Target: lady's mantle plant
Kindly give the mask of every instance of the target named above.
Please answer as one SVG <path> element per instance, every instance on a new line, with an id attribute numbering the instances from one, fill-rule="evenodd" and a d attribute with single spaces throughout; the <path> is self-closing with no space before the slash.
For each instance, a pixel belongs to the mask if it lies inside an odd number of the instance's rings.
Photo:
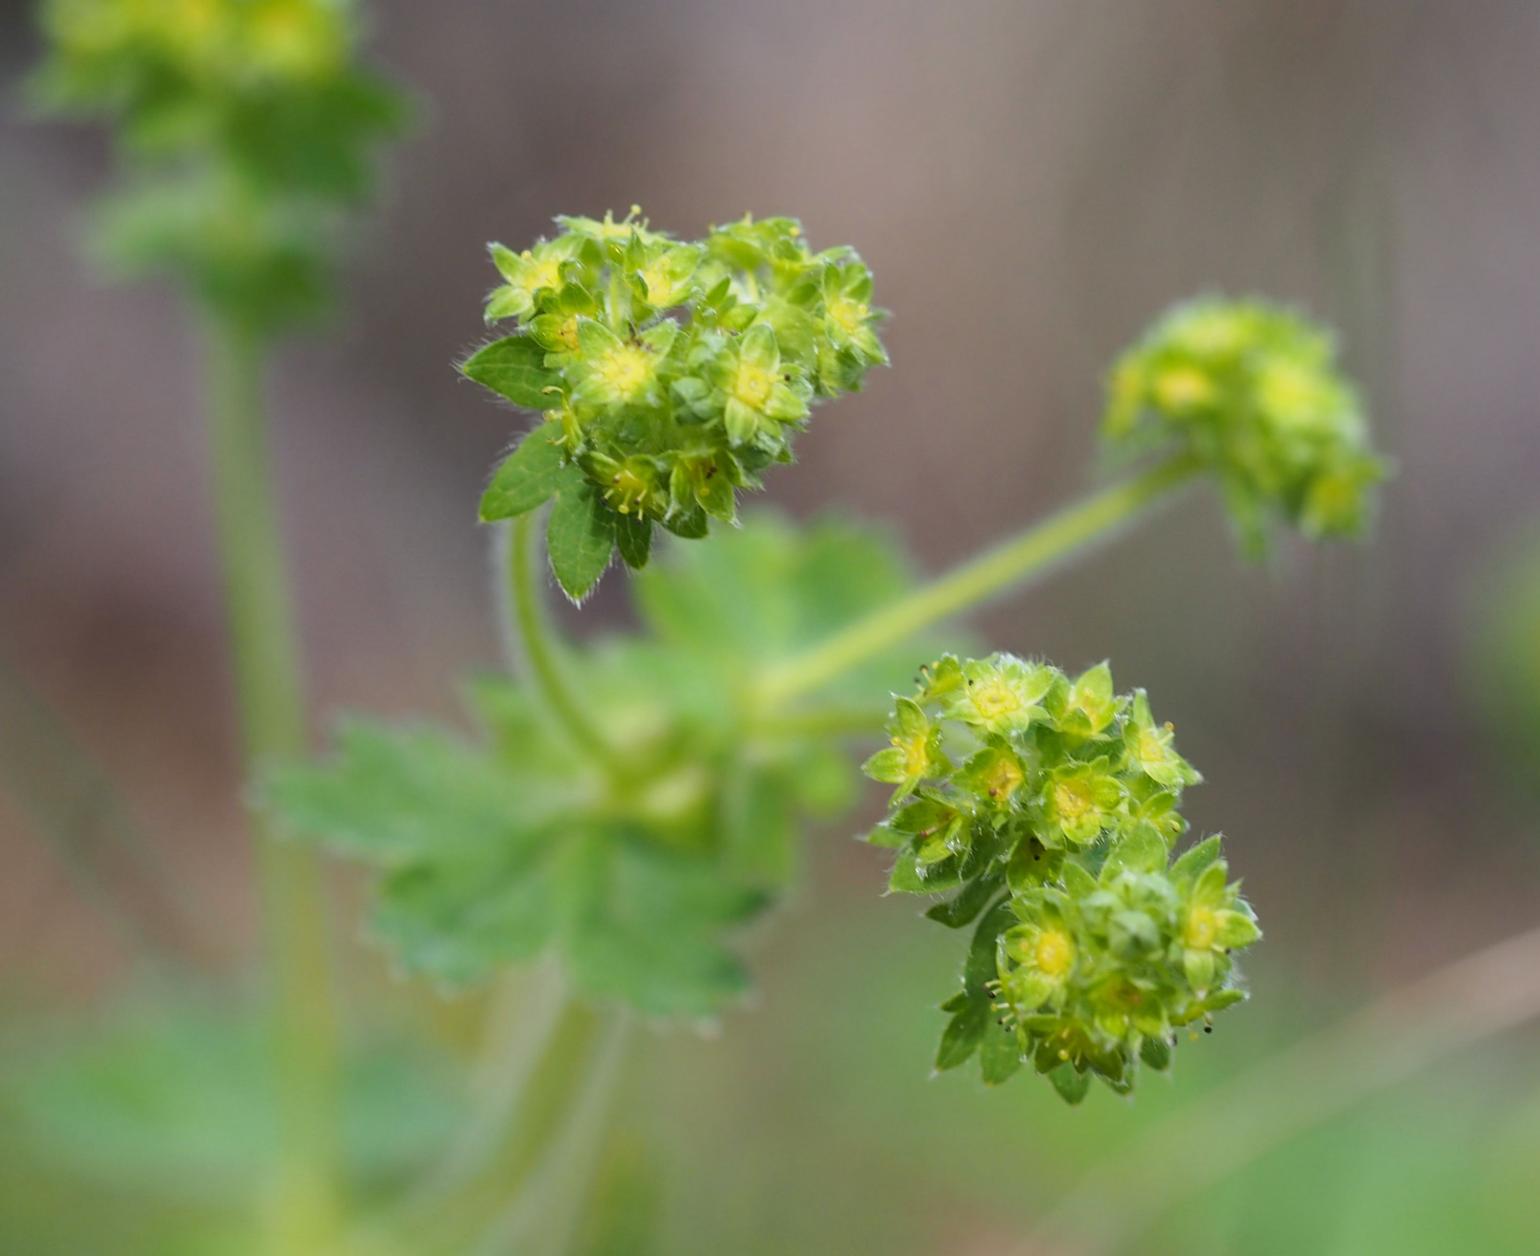
<path id="1" fill-rule="evenodd" d="M 463 373 L 541 419 L 497 469 L 480 505 L 483 521 L 513 520 L 503 555 L 523 684 L 481 686 L 477 703 L 488 738 L 350 727 L 333 762 L 271 776 L 266 794 L 295 827 L 384 868 L 376 927 L 407 965 L 449 981 L 473 980 L 553 946 L 577 988 L 662 1014 L 710 1015 L 746 984 L 725 937 L 786 890 L 798 829 L 849 800 L 838 742 L 878 726 L 876 704 L 934 623 L 1034 574 L 1207 472 L 1216 475 L 1250 549 L 1275 517 L 1318 537 L 1357 531 L 1382 466 L 1369 450 L 1356 395 L 1336 372 L 1330 341 L 1295 314 L 1256 302 L 1200 301 L 1168 315 L 1115 368 L 1105 434 L 1113 448 L 1164 455 L 1149 468 L 919 588 L 883 547 L 846 530 L 797 532 L 762 520 L 704 546 L 684 545 L 637 577 L 643 632 L 576 652 L 552 642 L 539 605 L 532 511 L 553 498 L 546 534 L 552 570 L 572 599 L 588 593 L 617 549 L 632 568 L 645 563 L 654 526 L 699 539 L 711 518 L 736 521 L 735 491 L 781 460 L 814 402 L 856 387 L 882 352 L 868 271 L 848 248 L 813 253 L 791 219 L 743 220 L 686 244 L 653 230 L 634 213 L 624 221 L 560 218 L 561 233 L 522 252 L 492 248 L 504 282 L 488 299 L 488 320 L 516 319 L 516 330 L 468 358 Z M 890 888 L 947 897 L 927 914 L 975 933 L 937 1062 L 950 1068 L 978 1052 L 987 1081 L 1001 1081 L 1028 1061 L 1073 1102 L 1096 1074 L 1119 1092 L 1132 1088 L 1138 1063 L 1165 1067 L 1174 1033 L 1242 999 L 1232 956 L 1259 936 L 1212 837 L 1179 853 L 1181 792 L 1199 779 L 1139 690 L 1118 696 L 1106 663 L 1074 676 L 1002 653 L 978 660 L 942 655 L 897 704 L 867 773 L 896 787 L 889 814 L 871 838 L 898 851 Z"/>
<path id="2" fill-rule="evenodd" d="M 791 437 L 806 424 L 813 405 L 860 387 L 868 367 L 888 360 L 875 330 L 882 314 L 871 306 L 871 274 L 851 248 L 812 252 L 792 218 L 744 219 L 685 244 L 651 228 L 633 212 L 626 220 L 559 217 L 560 234 L 517 253 L 494 243 L 490 253 L 504 281 L 487 299 L 486 321 L 516 320 L 516 332 L 479 349 L 462 367 L 465 375 L 519 406 L 544 411 L 545 419 L 499 467 L 481 503 L 484 522 L 515 517 L 555 497 L 547 531 L 552 568 L 568 596 L 578 601 L 592 589 L 616 549 L 633 569 L 646 563 L 655 523 L 684 538 L 705 536 L 710 518 L 736 523 L 738 489 L 759 487 L 759 476 L 771 463 L 791 461 Z"/>

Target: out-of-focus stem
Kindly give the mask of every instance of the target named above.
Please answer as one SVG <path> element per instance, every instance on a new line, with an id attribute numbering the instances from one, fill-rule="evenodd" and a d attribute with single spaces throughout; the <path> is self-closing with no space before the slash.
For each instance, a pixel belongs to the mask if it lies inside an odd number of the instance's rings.
<path id="1" fill-rule="evenodd" d="M 775 666 L 761 679 L 758 698 L 770 710 L 797 696 L 815 690 L 861 662 L 932 625 L 983 602 L 1007 589 L 1027 583 L 1091 544 L 1108 537 L 1195 476 L 1201 467 L 1194 460 L 1180 455 L 1122 483 L 1103 490 L 1033 526 L 887 606 L 879 608 L 810 649 Z"/>
<path id="2" fill-rule="evenodd" d="M 524 674 L 544 705 L 575 745 L 612 773 L 623 774 L 623 767 L 613 747 L 588 715 L 563 673 L 557 645 L 543 609 L 536 551 L 538 545 L 537 512 L 529 512 L 500 530 L 498 553 L 499 586 L 509 664 Z"/>
<path id="3" fill-rule="evenodd" d="M 236 320 L 215 318 L 207 328 L 209 442 L 218 545 L 223 571 L 237 696 L 247 767 L 303 750 L 305 727 L 297 646 L 267 446 L 262 399 L 263 338 Z M 338 1039 L 324 889 L 318 860 L 309 849 L 283 840 L 267 819 L 255 820 L 265 946 L 273 980 L 274 1036 L 280 1099 L 282 1158 L 272 1206 L 274 1251 L 298 1256 L 332 1249 L 341 1215 L 337 1126 Z"/>

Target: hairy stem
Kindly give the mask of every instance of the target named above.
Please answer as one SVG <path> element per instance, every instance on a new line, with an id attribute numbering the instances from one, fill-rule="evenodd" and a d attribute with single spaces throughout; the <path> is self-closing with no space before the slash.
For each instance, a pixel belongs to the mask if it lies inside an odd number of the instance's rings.
<path id="1" fill-rule="evenodd" d="M 238 706 L 248 769 L 272 756 L 297 754 L 304 746 L 304 714 L 297 649 L 270 470 L 262 403 L 262 341 L 252 330 L 232 320 L 214 320 L 208 330 L 209 439 L 218 542 L 224 578 Z M 337 1033 L 324 887 L 318 860 L 309 849 L 283 840 L 268 820 L 257 820 L 257 853 L 266 949 L 273 980 L 275 1046 L 281 1107 L 282 1158 L 273 1206 L 275 1251 L 298 1253 L 325 1250 L 334 1238 L 340 1217 L 337 1129 Z"/>
<path id="2" fill-rule="evenodd" d="M 524 515 L 499 530 L 498 567 L 506 576 L 497 582 L 504 592 L 500 600 L 504 636 L 511 666 L 523 673 L 551 715 L 576 746 L 614 773 L 623 774 L 623 766 L 615 750 L 595 725 L 568 684 L 561 665 L 558 649 L 544 612 L 538 570 L 538 511 Z"/>
<path id="3" fill-rule="evenodd" d="M 1193 478 L 1200 466 L 1184 455 L 1159 464 L 1139 476 L 1099 492 L 1049 518 L 834 634 L 821 644 L 775 666 L 762 679 L 758 693 L 768 709 L 816 689 L 862 661 L 932 625 L 1042 574 L 1093 542 L 1104 539 Z"/>
<path id="4" fill-rule="evenodd" d="M 1171 1208 L 1211 1187 L 1279 1145 L 1378 1092 L 1403 1082 L 1441 1059 L 1540 1016 L 1540 927 L 1535 927 L 1454 962 L 1385 995 L 1351 1017 L 1278 1052 L 1174 1114 L 1115 1155 L 1096 1164 L 1082 1185 L 1067 1194 L 1038 1225 L 1020 1253 L 1111 1251 L 1141 1234 Z"/>

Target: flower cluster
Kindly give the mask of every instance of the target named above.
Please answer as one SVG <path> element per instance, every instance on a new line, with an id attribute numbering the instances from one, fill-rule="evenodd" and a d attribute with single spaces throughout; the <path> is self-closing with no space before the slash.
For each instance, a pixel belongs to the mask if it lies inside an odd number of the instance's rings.
<path id="1" fill-rule="evenodd" d="M 897 698 L 888 729 L 891 744 L 868 759 L 866 774 L 896 786 L 888 817 L 870 839 L 899 851 L 890 888 L 911 893 L 956 892 L 928 914 L 955 928 L 981 918 L 960 992 L 943 1007 L 952 1014 L 937 1066 L 953 1067 L 978 1052 L 986 1079 L 999 1082 L 1029 1061 L 1073 1101 L 1082 1096 L 1093 1073 L 1121 1092 L 1131 1088 L 1138 1061 L 1164 1068 L 1175 1028 L 1204 1019 L 1240 999 L 1230 953 L 1259 937 L 1252 913 L 1227 876 L 1216 836 L 1172 860 L 1172 848 L 1187 826 L 1178 809 L 1182 790 L 1201 778 L 1174 747 L 1172 725 L 1155 723 L 1144 691 L 1118 696 L 1106 663 L 1073 677 L 1048 664 L 998 654 L 979 660 L 947 656 L 923 669 L 915 695 Z"/>
<path id="2" fill-rule="evenodd" d="M 324 295 L 329 251 L 339 209 L 358 202 L 368 190 L 374 146 L 400 126 L 403 110 L 394 90 L 355 64 L 357 25 L 349 0 L 44 0 L 42 20 L 51 53 L 33 83 L 42 105 L 59 113 L 106 116 L 115 123 L 130 177 L 129 186 L 106 205 L 100 229 L 106 255 L 127 269 L 170 271 L 184 280 L 205 303 L 267 330 L 312 312 Z"/>
<path id="3" fill-rule="evenodd" d="M 561 217 L 559 234 L 519 252 L 493 244 L 492 257 L 504 282 L 489 295 L 487 321 L 516 320 L 516 332 L 483 348 L 462 366 L 466 375 L 520 406 L 545 411 L 546 421 L 512 456 L 507 474 L 520 478 L 531 440 L 559 444 L 564 462 L 580 469 L 613 527 L 659 524 L 684 537 L 703 536 L 711 519 L 735 520 L 737 489 L 754 487 L 767 464 L 791 461 L 791 435 L 804 425 L 814 404 L 860 387 L 867 369 L 888 359 L 876 332 L 883 313 L 872 306 L 871 272 L 849 247 L 812 252 L 793 218 L 742 219 L 686 244 L 650 228 L 634 211 L 625 220 Z M 509 517 L 508 502 L 494 491 L 483 504 L 483 519 Z"/>
<path id="4" fill-rule="evenodd" d="M 1361 398 L 1337 369 L 1332 335 L 1292 311 L 1257 300 L 1233 301 L 1203 297 L 1165 313 L 1116 363 L 1109 377 L 1104 437 L 1115 445 L 1139 448 L 1174 446 L 1184 449 L 1220 476 L 1232 516 L 1253 553 L 1264 548 L 1268 518 L 1281 516 L 1314 539 L 1360 532 L 1370 510 L 1374 488 L 1387 469 L 1371 448 Z"/>

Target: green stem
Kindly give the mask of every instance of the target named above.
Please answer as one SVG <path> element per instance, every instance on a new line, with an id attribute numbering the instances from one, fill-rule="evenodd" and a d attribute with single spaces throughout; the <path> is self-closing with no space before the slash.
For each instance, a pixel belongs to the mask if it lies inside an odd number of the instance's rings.
<path id="1" fill-rule="evenodd" d="M 208 353 L 210 454 L 219 549 L 223 570 L 238 703 L 248 770 L 268 759 L 303 751 L 305 727 L 298 655 L 270 471 L 262 404 L 262 339 L 236 320 L 215 319 L 209 327 Z M 257 820 L 257 848 L 265 943 L 274 983 L 274 1022 L 283 1158 L 273 1202 L 276 1252 L 325 1251 L 335 1235 L 340 1217 L 336 1102 L 337 1034 L 324 888 L 318 861 L 307 848 L 283 840 L 268 821 Z"/>
<path id="2" fill-rule="evenodd" d="M 523 515 L 502 530 L 503 560 L 499 565 L 506 568 L 504 611 L 504 629 L 511 660 L 525 675 L 549 711 L 576 746 L 614 773 L 625 774 L 618 754 L 589 717 L 564 676 L 557 647 L 543 610 L 536 552 L 538 544 L 537 511 Z"/>
<path id="3" fill-rule="evenodd" d="M 542 1159 L 558 1141 L 587 1092 L 607 1029 L 613 1031 L 610 1017 L 569 999 L 563 1004 L 494 1139 L 482 1146 L 480 1164 L 453 1187 L 393 1227 L 388 1236 L 405 1251 L 463 1256 L 491 1226 L 520 1209 L 526 1199 L 526 1191 L 539 1182 Z"/>
<path id="4" fill-rule="evenodd" d="M 839 631 L 819 645 L 772 668 L 761 681 L 758 694 L 763 705 L 771 709 L 799 695 L 813 691 L 869 657 L 908 638 L 919 631 L 1041 574 L 1085 545 L 1103 539 L 1194 477 L 1199 464 L 1184 456 L 1165 461 L 1134 478 L 1104 490 L 1030 528 L 906 596 Z"/>
<path id="5" fill-rule="evenodd" d="M 478 1256 L 492 1256 L 515 1251 L 533 1256 L 557 1256 L 570 1251 L 583 1222 L 583 1205 L 590 1193 L 596 1164 L 600 1156 L 618 1078 L 629 1047 L 629 1019 L 621 1012 L 609 1017 L 590 1050 L 588 1062 L 572 1093 L 559 1130 L 553 1130 L 542 1157 L 520 1188 L 514 1192 L 474 1249 Z"/>

